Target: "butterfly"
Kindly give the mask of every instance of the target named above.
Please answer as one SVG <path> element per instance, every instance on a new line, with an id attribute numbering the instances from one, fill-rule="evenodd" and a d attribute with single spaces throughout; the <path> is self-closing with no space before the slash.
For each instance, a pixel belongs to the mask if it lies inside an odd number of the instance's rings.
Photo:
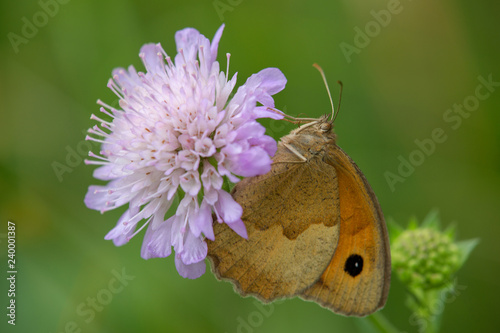
<path id="1" fill-rule="evenodd" d="M 332 117 L 326 115 L 316 119 L 304 118 L 299 122 L 307 122 L 280 139 L 271 170 L 263 175 L 243 179 L 233 187 L 232 196 L 243 208 L 242 219 L 247 229 L 248 239 L 241 238 L 224 223 L 214 223 L 215 241 L 207 240 L 209 257 L 213 271 L 217 278 L 232 281 L 237 292 L 244 296 L 251 295 L 264 302 L 297 296 L 305 300 L 315 302 L 339 314 L 357 316 L 367 316 L 384 306 L 389 292 L 391 268 L 388 234 L 381 208 L 375 194 L 361 171 L 348 155 L 336 143 L 336 135 L 333 131 L 333 110 Z M 327 87 L 325 76 L 320 70 Z"/>

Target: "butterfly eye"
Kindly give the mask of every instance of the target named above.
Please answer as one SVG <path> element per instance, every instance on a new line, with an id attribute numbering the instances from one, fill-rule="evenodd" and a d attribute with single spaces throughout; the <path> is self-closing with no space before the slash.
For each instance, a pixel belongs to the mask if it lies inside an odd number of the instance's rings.
<path id="1" fill-rule="evenodd" d="M 326 122 L 322 124 L 321 125 L 320 127 L 321 131 L 326 132 L 327 132 L 331 130 L 331 124 Z"/>

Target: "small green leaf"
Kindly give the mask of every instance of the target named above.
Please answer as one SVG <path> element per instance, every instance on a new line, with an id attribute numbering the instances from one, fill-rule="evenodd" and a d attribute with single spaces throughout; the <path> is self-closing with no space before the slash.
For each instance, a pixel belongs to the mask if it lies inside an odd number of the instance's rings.
<path id="1" fill-rule="evenodd" d="M 437 209 L 432 209 L 424 219 L 421 225 L 421 227 L 428 227 L 438 229 L 440 228 L 439 214 L 439 210 Z"/>
<path id="2" fill-rule="evenodd" d="M 394 243 L 393 242 L 396 238 L 400 236 L 400 235 L 404 230 L 404 228 L 399 225 L 393 218 L 388 218 L 387 222 L 387 226 L 390 240 L 390 243 Z"/>
<path id="3" fill-rule="evenodd" d="M 418 222 L 415 216 L 414 216 L 410 218 L 407 229 L 410 230 L 414 230 L 418 228 L 419 226 Z"/>
<path id="4" fill-rule="evenodd" d="M 453 223 L 451 224 L 442 232 L 446 235 L 452 240 L 454 240 L 456 235 L 456 224 Z"/>
<path id="5" fill-rule="evenodd" d="M 459 263 L 459 267 L 463 266 L 472 251 L 478 244 L 480 240 L 478 238 L 474 238 L 476 239 L 473 239 L 462 241 L 456 243 L 459 249 L 461 254 Z"/>

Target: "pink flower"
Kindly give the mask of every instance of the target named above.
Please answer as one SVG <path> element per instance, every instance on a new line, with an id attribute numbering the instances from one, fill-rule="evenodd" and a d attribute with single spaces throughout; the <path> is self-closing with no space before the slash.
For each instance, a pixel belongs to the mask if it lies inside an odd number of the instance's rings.
<path id="1" fill-rule="evenodd" d="M 267 108 L 275 108 L 272 95 L 282 90 L 287 82 L 285 76 L 277 68 L 267 68 L 252 76 L 229 98 L 236 83 L 236 74 L 228 81 L 227 73 L 221 72 L 216 58 L 218 45 L 224 26 L 220 26 L 212 43 L 195 29 L 187 28 L 176 33 L 177 54 L 173 62 L 159 44 L 145 44 L 139 52 L 147 73 L 137 72 L 134 67 L 115 69 L 108 86 L 119 98 L 120 110 L 99 101 L 101 111 L 112 118 L 109 122 L 92 115 L 101 124 L 90 129 L 87 139 L 102 142 L 100 155 L 89 153 L 94 159 L 85 163 L 102 165 L 94 171 L 94 178 L 109 181 L 106 185 L 91 185 L 84 201 L 88 207 L 103 212 L 128 204 L 128 208 L 105 238 L 119 246 L 126 243 L 143 228 L 147 227 L 141 252 L 142 258 L 168 257 L 174 247 L 176 268 L 181 276 L 195 279 L 205 272 L 204 260 L 207 254 L 205 238 L 214 239 L 212 224 L 212 211 L 220 224 L 225 223 L 243 237 L 247 237 L 246 230 L 241 218 L 242 209 L 222 187 L 224 176 L 232 182 L 240 181 L 237 176 L 248 177 L 266 173 L 270 170 L 271 158 L 276 151 L 276 142 L 264 134 L 266 129 L 255 120 L 262 117 L 281 119 L 282 115 Z M 171 207 L 176 197 L 180 199 L 174 215 Z"/>

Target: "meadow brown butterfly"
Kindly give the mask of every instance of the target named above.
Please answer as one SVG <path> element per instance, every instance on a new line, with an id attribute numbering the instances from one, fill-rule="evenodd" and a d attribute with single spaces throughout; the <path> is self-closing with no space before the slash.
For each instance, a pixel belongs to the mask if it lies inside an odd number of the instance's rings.
<path id="1" fill-rule="evenodd" d="M 306 300 L 313 301 L 337 313 L 356 316 L 366 316 L 383 307 L 389 291 L 391 267 L 388 235 L 383 215 L 376 196 L 359 168 L 341 148 L 336 145 L 336 136 L 333 132 L 333 120 L 326 115 L 317 119 L 301 119 L 297 122 L 308 122 L 281 138 L 274 158 L 271 171 L 264 175 L 242 179 L 233 189 L 232 196 L 243 208 L 243 220 L 247 229 L 248 239 L 240 237 L 224 223 L 214 223 L 215 241 L 208 240 L 208 254 L 213 271 L 218 278 L 231 281 L 242 296 L 251 295 L 264 302 L 298 296 Z M 316 65 L 320 71 L 328 89 L 322 70 Z"/>

